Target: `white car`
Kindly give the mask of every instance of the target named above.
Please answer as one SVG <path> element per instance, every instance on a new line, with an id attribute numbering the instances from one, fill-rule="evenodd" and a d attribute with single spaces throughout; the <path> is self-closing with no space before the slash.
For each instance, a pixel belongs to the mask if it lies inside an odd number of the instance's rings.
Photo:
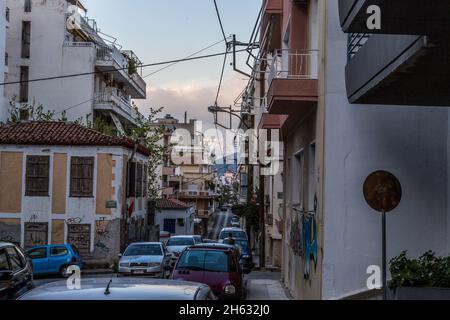
<path id="1" fill-rule="evenodd" d="M 153 276 L 163 278 L 165 278 L 166 274 L 170 269 L 172 254 L 170 254 L 162 243 L 158 242 L 153 242 L 149 243 L 135 243 L 128 246 L 124 253 L 119 255 L 120 259 L 119 264 L 119 275 L 131 275 L 135 276 L 138 275 Z"/>
<path id="2" fill-rule="evenodd" d="M 202 243 L 201 239 L 202 238 L 197 236 L 191 235 L 184 235 L 182 236 L 174 236 L 169 239 L 166 245 L 167 247 L 168 253 L 169 251 L 172 255 L 172 263 L 174 266 L 174 264 L 183 250 L 187 247 Z"/>

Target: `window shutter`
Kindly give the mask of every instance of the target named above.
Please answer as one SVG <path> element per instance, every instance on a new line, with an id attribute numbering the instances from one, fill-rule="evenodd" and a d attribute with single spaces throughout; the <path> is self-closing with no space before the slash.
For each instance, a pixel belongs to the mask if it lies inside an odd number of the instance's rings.
<path id="1" fill-rule="evenodd" d="M 26 165 L 26 196 L 49 196 L 49 176 L 50 156 L 27 156 Z"/>

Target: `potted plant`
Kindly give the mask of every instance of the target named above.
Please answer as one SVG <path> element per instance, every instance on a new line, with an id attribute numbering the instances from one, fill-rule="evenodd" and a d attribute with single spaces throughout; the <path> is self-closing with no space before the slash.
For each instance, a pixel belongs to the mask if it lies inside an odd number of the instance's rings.
<path id="1" fill-rule="evenodd" d="M 450 257 L 437 257 L 435 253 L 430 250 L 417 259 L 408 258 L 406 250 L 401 254 L 390 261 L 390 270 L 392 279 L 389 284 L 390 294 L 390 298 L 396 300 L 450 300 Z"/>

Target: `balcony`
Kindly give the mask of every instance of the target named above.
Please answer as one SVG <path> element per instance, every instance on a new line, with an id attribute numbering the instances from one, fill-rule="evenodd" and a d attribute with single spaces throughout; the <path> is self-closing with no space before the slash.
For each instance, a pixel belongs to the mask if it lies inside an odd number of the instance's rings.
<path id="1" fill-rule="evenodd" d="M 448 54 L 450 47 L 449 42 L 439 37 L 408 35 L 377 35 L 369 36 L 360 47 L 356 49 L 349 45 L 349 60 L 346 67 L 346 79 L 347 93 L 350 103 L 367 104 L 397 105 L 436 106 L 450 106 L 450 92 L 447 87 L 450 80 L 450 66 L 448 62 Z"/>
<path id="2" fill-rule="evenodd" d="M 98 111 L 111 111 L 127 121 L 131 123 L 135 123 L 137 116 L 136 110 L 132 106 L 130 101 L 123 97 L 120 97 L 116 91 L 117 90 L 109 91 L 97 94 L 94 103 L 94 109 Z"/>
<path id="3" fill-rule="evenodd" d="M 318 99 L 318 50 L 278 50 L 272 60 L 272 64 L 268 80 L 269 89 L 267 95 L 267 109 L 270 114 L 289 115 L 289 116 L 300 117 L 316 106 Z"/>
<path id="4" fill-rule="evenodd" d="M 430 1 L 420 0 L 339 0 L 339 5 L 340 21 L 343 31 L 349 33 L 374 33 L 387 34 L 410 35 L 429 35 L 448 34 L 450 31 L 450 20 L 448 17 L 450 10 L 450 2 L 447 0 L 434 0 Z M 376 5 L 380 7 L 381 11 L 381 30 L 369 30 L 367 27 L 367 20 L 370 15 L 366 12 L 370 5 Z"/>
<path id="5" fill-rule="evenodd" d="M 263 5 L 264 9 L 264 13 L 262 18 L 260 34 L 261 34 L 261 46 L 262 48 L 266 47 L 268 51 L 272 51 L 276 49 L 281 47 L 282 43 L 281 34 L 282 36 L 282 22 L 283 4 L 283 0 L 265 0 L 265 3 Z"/>
<path id="6" fill-rule="evenodd" d="M 281 129 L 286 121 L 288 117 L 285 115 L 280 115 L 264 113 L 261 118 L 260 123 L 258 127 L 260 129 Z"/>
<path id="7" fill-rule="evenodd" d="M 136 73 L 129 75 L 129 61 L 133 60 L 137 62 L 137 68 L 140 63 L 134 56 L 129 56 L 127 51 L 122 52 L 114 46 L 101 46 L 97 48 L 96 64 L 96 68 L 103 72 L 112 73 L 116 81 L 123 83 L 128 90 L 132 98 L 137 99 L 146 99 L 146 84 L 142 77 Z"/>
<path id="8" fill-rule="evenodd" d="M 214 191 L 208 190 L 204 191 L 190 190 L 178 190 L 176 194 L 177 194 L 180 199 L 190 199 L 194 198 L 201 199 L 209 199 L 217 197 L 217 195 Z"/>
<path id="9" fill-rule="evenodd" d="M 212 209 L 208 209 L 210 210 L 197 210 L 197 217 L 201 219 L 209 219 L 210 216 L 214 213 Z"/>

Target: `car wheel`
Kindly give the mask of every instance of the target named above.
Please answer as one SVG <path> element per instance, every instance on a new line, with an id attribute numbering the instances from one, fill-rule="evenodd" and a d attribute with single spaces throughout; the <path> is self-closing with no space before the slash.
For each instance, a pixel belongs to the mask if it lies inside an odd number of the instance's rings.
<path id="1" fill-rule="evenodd" d="M 63 278 L 67 278 L 70 276 L 67 273 L 68 266 L 67 265 L 63 265 L 60 269 L 60 274 Z"/>

